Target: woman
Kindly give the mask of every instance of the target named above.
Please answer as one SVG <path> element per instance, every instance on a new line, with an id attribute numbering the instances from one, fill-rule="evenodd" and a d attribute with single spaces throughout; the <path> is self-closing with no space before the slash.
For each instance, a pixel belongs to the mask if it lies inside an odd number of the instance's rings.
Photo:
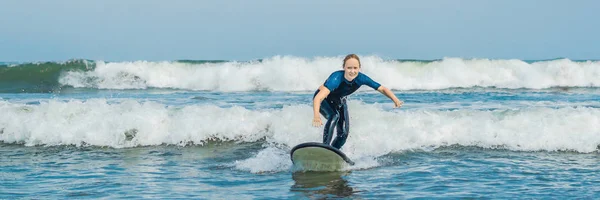
<path id="1" fill-rule="evenodd" d="M 394 108 L 398 108 L 402 106 L 403 102 L 394 95 L 392 91 L 376 82 L 363 73 L 359 72 L 361 66 L 359 57 L 354 54 L 348 54 L 343 61 L 343 69 L 332 73 L 326 81 L 318 89 L 315 93 L 313 101 L 313 112 L 314 110 L 313 126 L 317 127 L 323 125 L 319 113 L 321 113 L 327 120 L 324 128 L 323 139 L 323 143 L 328 144 L 338 149 L 344 145 L 349 133 L 349 120 L 348 109 L 346 103 L 346 97 L 359 89 L 361 85 L 366 85 L 380 92 L 392 100 L 395 104 Z M 337 130 L 337 135 L 331 144 L 334 126 Z"/>

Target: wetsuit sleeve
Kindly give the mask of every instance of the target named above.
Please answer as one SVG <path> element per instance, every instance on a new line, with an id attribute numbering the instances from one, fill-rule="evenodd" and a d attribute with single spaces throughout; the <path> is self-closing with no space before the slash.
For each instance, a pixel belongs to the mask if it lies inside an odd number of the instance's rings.
<path id="1" fill-rule="evenodd" d="M 335 90 L 340 84 L 341 82 L 343 77 L 343 73 L 333 72 L 335 73 L 332 73 L 326 81 L 325 80 L 324 86 L 331 91 Z"/>
<path id="2" fill-rule="evenodd" d="M 361 73 L 361 78 L 360 76 L 361 83 L 370 87 L 376 90 L 382 85 L 375 81 L 374 81 L 369 77 L 366 75 Z"/>

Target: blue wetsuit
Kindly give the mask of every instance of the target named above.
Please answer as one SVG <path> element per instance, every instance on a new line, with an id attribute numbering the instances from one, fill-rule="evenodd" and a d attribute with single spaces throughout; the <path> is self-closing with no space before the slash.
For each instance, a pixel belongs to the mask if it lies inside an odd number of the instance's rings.
<path id="1" fill-rule="evenodd" d="M 345 143 L 349 133 L 349 117 L 346 102 L 346 97 L 356 91 L 363 85 L 367 85 L 376 90 L 382 85 L 374 81 L 366 75 L 359 72 L 358 76 L 351 81 L 344 79 L 344 70 L 338 70 L 340 71 L 333 72 L 325 82 L 323 86 L 330 90 L 330 94 L 322 101 L 320 108 L 320 112 L 327 120 L 324 128 L 323 143 L 330 144 L 339 150 Z M 334 126 L 337 130 L 337 136 L 331 144 Z M 319 91 L 318 89 L 313 96 L 313 99 Z"/>

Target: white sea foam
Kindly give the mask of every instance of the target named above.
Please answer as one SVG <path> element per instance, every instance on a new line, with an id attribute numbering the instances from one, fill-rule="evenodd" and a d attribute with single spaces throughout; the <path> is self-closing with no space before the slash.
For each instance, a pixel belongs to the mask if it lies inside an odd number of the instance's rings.
<path id="1" fill-rule="evenodd" d="M 94 71 L 71 71 L 63 73 L 59 80 L 60 84 L 77 87 L 116 89 L 172 88 L 179 89 L 225 91 L 251 91 L 258 90 L 281 91 L 313 91 L 334 71 L 341 69 L 341 57 L 331 57 L 305 58 L 285 56 L 276 56 L 259 62 L 231 62 L 195 64 L 175 62 L 149 62 L 145 61 L 127 62 L 108 62 L 97 61 Z M 362 60 L 362 72 L 389 88 L 403 90 L 418 89 L 429 90 L 462 87 L 466 88 L 473 87 L 522 88 L 540 89 L 554 87 L 600 87 L 600 61 L 575 62 L 565 59 L 529 63 L 519 60 L 501 60 L 446 58 L 442 60 L 430 62 L 384 60 L 375 56 L 364 56 Z"/>
<path id="2" fill-rule="evenodd" d="M 92 99 L 85 101 L 56 101 L 52 100 L 35 105 L 30 105 L 0 101 L 0 141 L 8 143 L 22 143 L 26 145 L 87 145 L 108 146 L 118 148 L 145 145 L 175 144 L 184 145 L 190 142 L 201 144 L 211 139 L 251 142 L 265 139 L 268 146 L 250 159 L 236 162 L 237 168 L 254 172 L 287 170 L 291 163 L 287 154 L 290 148 L 299 143 L 321 140 L 322 129 L 310 126 L 312 114 L 309 105 L 286 106 L 282 109 L 249 110 L 242 107 L 223 108 L 210 105 L 191 105 L 171 108 L 160 103 L 125 100 L 119 103 L 108 103 L 103 99 Z M 451 111 L 429 110 L 384 110 L 381 105 L 365 104 L 359 101 L 350 101 L 351 119 L 350 137 L 342 150 L 350 157 L 357 161 L 357 168 L 369 168 L 377 165 L 376 158 L 389 153 L 410 150 L 429 150 L 437 147 L 455 144 L 488 148 L 503 148 L 520 151 L 545 151 L 570 150 L 584 153 L 595 152 L 600 141 L 600 109 L 583 107 L 565 107 L 557 109 L 542 107 L 496 110 L 455 110 Z"/>

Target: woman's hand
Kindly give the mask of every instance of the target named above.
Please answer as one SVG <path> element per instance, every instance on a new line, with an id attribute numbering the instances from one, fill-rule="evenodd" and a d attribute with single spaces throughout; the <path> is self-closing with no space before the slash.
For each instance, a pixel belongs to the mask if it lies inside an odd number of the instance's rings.
<path id="1" fill-rule="evenodd" d="M 397 98 L 394 102 L 395 106 L 394 104 L 394 108 L 400 108 L 403 104 L 404 102 L 400 100 L 397 100 Z"/>
<path id="2" fill-rule="evenodd" d="M 320 116 L 316 116 L 315 118 L 314 116 L 312 123 L 314 127 L 319 127 L 324 124 L 322 122 Z"/>

